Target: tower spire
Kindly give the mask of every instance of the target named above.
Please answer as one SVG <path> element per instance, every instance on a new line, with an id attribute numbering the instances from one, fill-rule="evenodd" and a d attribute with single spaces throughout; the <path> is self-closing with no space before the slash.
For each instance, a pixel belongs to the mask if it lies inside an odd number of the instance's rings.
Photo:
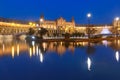
<path id="1" fill-rule="evenodd" d="M 40 19 L 44 19 L 44 14 L 41 14 L 40 17 Z"/>
<path id="2" fill-rule="evenodd" d="M 45 19 L 44 20 L 44 15 L 42 13 L 40 16 L 40 23 L 43 23 Z"/>
<path id="3" fill-rule="evenodd" d="M 73 16 L 71 22 L 75 22 L 74 18 Z"/>

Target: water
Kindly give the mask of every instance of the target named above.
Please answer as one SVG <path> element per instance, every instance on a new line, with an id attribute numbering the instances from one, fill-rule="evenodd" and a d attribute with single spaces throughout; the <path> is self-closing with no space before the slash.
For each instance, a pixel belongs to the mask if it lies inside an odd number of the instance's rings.
<path id="1" fill-rule="evenodd" d="M 92 43 L 86 42 L 41 42 L 29 41 L 21 40 L 6 39 L 4 40 L 0 40 L 0 80 L 120 80 L 120 67 L 119 56 L 120 44 L 120 40 L 108 41 L 104 41 Z"/>

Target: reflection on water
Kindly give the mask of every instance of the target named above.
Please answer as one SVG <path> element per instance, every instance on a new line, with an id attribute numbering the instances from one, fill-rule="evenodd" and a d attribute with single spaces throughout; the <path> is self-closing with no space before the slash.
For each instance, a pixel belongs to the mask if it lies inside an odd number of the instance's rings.
<path id="1" fill-rule="evenodd" d="M 14 46 L 12 46 L 12 58 L 14 58 L 15 53 Z"/>
<path id="2" fill-rule="evenodd" d="M 43 55 L 40 50 L 39 48 L 39 50 L 40 60 L 41 64 L 43 61 Z"/>
<path id="3" fill-rule="evenodd" d="M 90 70 L 91 72 L 91 66 L 92 62 L 90 58 L 88 56 L 87 63 L 89 72 Z"/>
<path id="4" fill-rule="evenodd" d="M 24 52 L 30 53 L 29 54 L 30 57 L 35 56 L 40 56 L 40 62 L 43 62 L 43 57 L 46 52 L 55 52 L 59 55 L 63 55 L 66 51 L 67 50 L 72 51 L 70 52 L 74 53 L 75 47 L 84 47 L 88 45 L 88 42 L 39 42 L 31 41 L 27 41 L 27 44 L 25 40 L 24 41 L 16 40 L 11 40 L 7 39 L 9 40 L 0 40 L 1 43 L 0 44 L 1 48 L 0 46 L 0 56 L 9 55 L 11 55 L 13 59 L 15 56 L 18 56 Z"/>
<path id="5" fill-rule="evenodd" d="M 17 44 L 17 56 L 19 56 L 19 50 L 20 52 L 19 48 L 19 44 Z"/>
<path id="6" fill-rule="evenodd" d="M 30 47 L 29 52 L 31 58 L 32 56 L 32 49 Z"/>
<path id="7" fill-rule="evenodd" d="M 108 45 L 108 41 L 107 40 L 103 40 L 102 42 L 105 47 L 109 46 Z"/>
<path id="8" fill-rule="evenodd" d="M 115 56 L 117 61 L 119 62 L 119 52 L 117 50 Z"/>
<path id="9" fill-rule="evenodd" d="M 94 59 L 91 60 L 92 55 L 95 55 L 92 53 L 96 53 L 97 48 L 95 47 L 98 46 L 102 46 L 100 45 L 106 46 L 105 48 L 109 47 L 113 50 L 115 51 L 115 60 L 116 58 L 117 62 L 119 62 L 119 58 L 120 54 L 119 56 L 120 44 L 120 40 L 109 41 L 105 40 L 100 42 L 41 42 L 29 41 L 21 40 L 23 41 L 18 40 L 13 40 L 9 39 L 5 40 L 0 40 L 0 56 L 10 56 L 14 59 L 17 56 L 19 56 L 25 52 L 29 54 L 28 55 L 31 59 L 34 56 L 38 56 L 41 63 L 45 62 L 43 61 L 45 60 L 44 55 L 50 53 L 57 53 L 57 55 L 61 56 L 65 54 L 67 50 L 68 51 L 69 51 L 73 53 L 74 55 L 75 53 L 75 49 L 78 48 L 84 50 L 85 50 L 86 53 L 84 54 L 87 54 L 87 68 L 90 72 L 91 70 L 92 61 L 94 61 Z"/>

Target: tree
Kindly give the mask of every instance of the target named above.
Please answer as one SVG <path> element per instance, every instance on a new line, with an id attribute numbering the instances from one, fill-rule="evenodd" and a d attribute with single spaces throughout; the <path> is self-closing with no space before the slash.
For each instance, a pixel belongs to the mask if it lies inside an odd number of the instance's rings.
<path id="1" fill-rule="evenodd" d="M 89 34 L 90 39 L 91 37 L 92 35 L 93 37 L 93 33 L 94 34 L 98 31 L 96 29 L 92 28 L 88 28 L 86 29 L 88 36 Z"/>
<path id="2" fill-rule="evenodd" d="M 40 33 L 40 38 L 43 38 L 43 34 L 44 35 L 49 31 L 44 28 L 41 28 L 38 32 L 39 35 Z"/>
<path id="3" fill-rule="evenodd" d="M 71 36 L 81 37 L 85 36 L 85 34 L 80 32 L 74 32 L 74 34 L 73 32 Z"/>
<path id="4" fill-rule="evenodd" d="M 65 33 L 64 35 L 65 39 L 69 39 L 70 38 L 70 34 L 69 33 Z"/>
<path id="5" fill-rule="evenodd" d="M 33 28 L 29 28 L 28 35 L 32 35 L 36 32 L 35 31 Z"/>

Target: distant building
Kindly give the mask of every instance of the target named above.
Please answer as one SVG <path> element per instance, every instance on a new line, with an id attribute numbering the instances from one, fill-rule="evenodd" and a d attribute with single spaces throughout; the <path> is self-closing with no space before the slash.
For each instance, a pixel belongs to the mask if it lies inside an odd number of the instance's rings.
<path id="1" fill-rule="evenodd" d="M 40 17 L 40 27 L 42 27 L 48 29 L 49 33 L 49 35 L 53 36 L 53 35 L 57 33 L 57 34 L 64 34 L 65 32 L 70 33 L 71 33 L 75 30 L 73 30 L 75 27 L 75 22 L 73 17 L 70 22 L 68 22 L 63 18 L 61 17 L 54 21 L 48 20 L 45 19 L 43 15 Z M 56 34 L 56 36 L 57 36 L 57 35 Z M 59 35 L 59 36 L 60 36 L 61 35 Z"/>
<path id="2" fill-rule="evenodd" d="M 0 34 L 15 34 L 24 33 L 28 32 L 29 28 L 31 28 L 35 27 L 35 23 L 33 26 L 33 22 L 30 26 L 29 22 L 25 21 L 22 21 L 10 19 L 4 18 L 0 18 Z"/>
<path id="3" fill-rule="evenodd" d="M 51 34 L 58 33 L 58 34 L 65 33 L 66 32 L 71 34 L 76 32 L 81 33 L 87 34 L 87 29 L 89 28 L 92 32 L 92 30 L 96 30 L 97 31 L 93 34 L 100 34 L 103 29 L 107 27 L 109 31 L 110 30 L 111 31 L 114 25 L 115 24 L 111 25 L 89 25 L 89 27 L 86 23 L 86 25 L 76 24 L 74 18 L 72 18 L 70 22 L 68 22 L 63 18 L 61 17 L 54 21 L 48 20 L 45 19 L 43 15 L 40 17 L 40 27 L 42 27 L 48 29 L 49 33 L 49 34 L 53 35 Z"/>
<path id="4" fill-rule="evenodd" d="M 116 27 L 119 32 L 120 30 L 120 20 L 116 21 L 115 19 L 113 22 L 113 26 L 115 29 Z"/>
<path id="5" fill-rule="evenodd" d="M 13 32 L 17 33 L 20 32 L 18 33 L 22 32 L 26 32 L 30 29 L 28 28 L 40 28 L 42 27 L 48 30 L 48 36 L 61 36 L 65 34 L 66 33 L 71 33 L 69 34 L 76 33 L 81 33 L 88 34 L 88 28 L 92 34 L 100 34 L 103 29 L 106 28 L 113 33 L 117 32 L 116 31 L 117 29 L 119 34 L 120 32 L 120 20 L 118 21 L 114 20 L 113 23 L 114 24 L 108 25 L 86 25 L 88 24 L 83 25 L 79 24 L 81 25 L 75 23 L 74 17 L 73 16 L 69 22 L 67 21 L 62 17 L 61 17 L 57 19 L 52 21 L 50 20 L 46 20 L 43 15 L 41 16 L 40 17 L 39 22 L 34 22 L 22 21 L 10 19 L 2 18 L 0 18 L 0 33 L 4 33 L 2 34 L 6 33 L 7 35 L 9 29 L 9 33 Z"/>

